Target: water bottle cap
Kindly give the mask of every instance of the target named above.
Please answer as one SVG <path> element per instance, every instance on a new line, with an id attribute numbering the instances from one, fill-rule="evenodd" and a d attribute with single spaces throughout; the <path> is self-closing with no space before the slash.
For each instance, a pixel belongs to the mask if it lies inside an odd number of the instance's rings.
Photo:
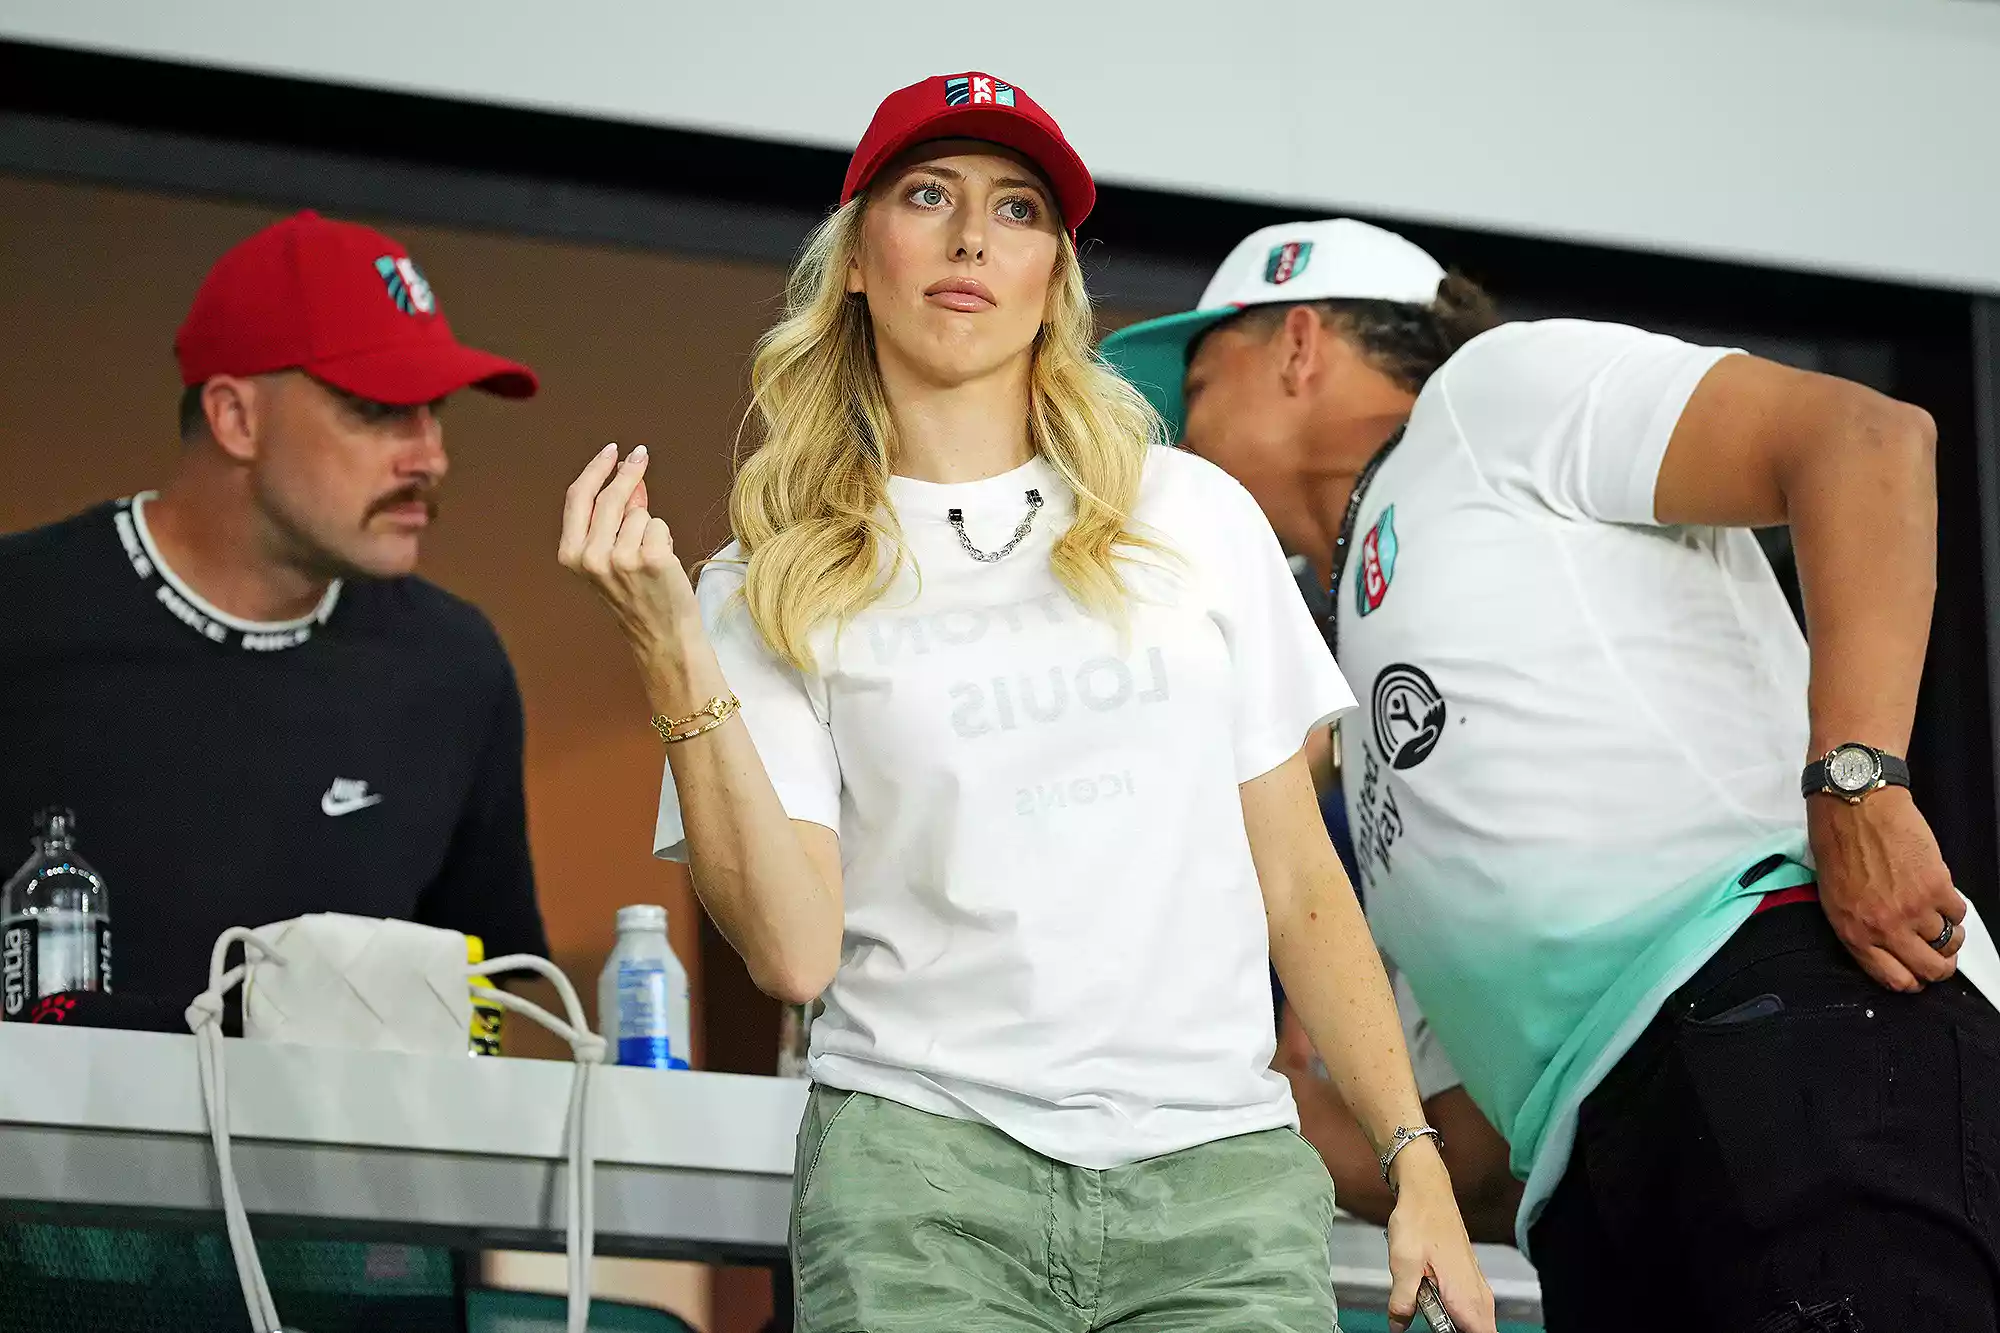
<path id="1" fill-rule="evenodd" d="M 619 932 L 636 931 L 666 931 L 668 919 L 667 908 L 659 905 L 643 904 L 623 907 L 617 911 L 616 928 Z"/>

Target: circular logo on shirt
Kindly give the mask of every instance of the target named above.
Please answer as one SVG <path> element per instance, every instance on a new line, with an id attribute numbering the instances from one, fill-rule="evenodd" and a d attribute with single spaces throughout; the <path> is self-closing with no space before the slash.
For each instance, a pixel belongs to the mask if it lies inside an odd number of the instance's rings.
<path id="1" fill-rule="evenodd" d="M 1405 770 L 1420 764 L 1432 753 L 1443 733 L 1448 710 L 1445 701 L 1426 672 L 1410 664 L 1391 664 L 1378 673 L 1372 692 L 1372 722 L 1377 746 L 1395 770 Z"/>

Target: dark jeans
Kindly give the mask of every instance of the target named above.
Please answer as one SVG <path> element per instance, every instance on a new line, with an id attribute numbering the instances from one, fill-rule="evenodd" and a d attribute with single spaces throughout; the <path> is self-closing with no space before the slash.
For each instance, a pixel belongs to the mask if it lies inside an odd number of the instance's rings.
<path id="1" fill-rule="evenodd" d="M 2000 1012 L 1961 978 L 1906 996 L 1882 990 L 1851 960 L 1815 903 L 1782 906 L 1754 917 L 1677 993 L 1582 1108 L 1572 1161 L 1529 1238 L 1541 1277 L 1548 1333 L 1700 1329 L 1705 1333 L 1854 1333 L 1996 1333 L 2000 1328 Z"/>

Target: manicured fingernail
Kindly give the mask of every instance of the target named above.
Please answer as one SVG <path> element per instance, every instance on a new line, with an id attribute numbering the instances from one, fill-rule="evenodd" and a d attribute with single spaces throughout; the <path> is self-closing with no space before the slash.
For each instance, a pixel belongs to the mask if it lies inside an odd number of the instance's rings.
<path id="1" fill-rule="evenodd" d="M 627 458 L 627 462 L 643 462 L 647 456 L 647 448 L 643 444 L 634 448 Z"/>
<path id="2" fill-rule="evenodd" d="M 600 452 L 600 456 L 602 456 L 615 453 L 618 445 L 614 442 L 606 444 Z"/>

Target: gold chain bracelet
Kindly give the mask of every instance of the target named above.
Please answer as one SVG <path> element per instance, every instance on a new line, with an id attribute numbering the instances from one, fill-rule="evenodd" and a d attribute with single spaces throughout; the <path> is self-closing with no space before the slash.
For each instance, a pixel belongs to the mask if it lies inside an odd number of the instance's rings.
<path id="1" fill-rule="evenodd" d="M 685 718 L 674 719 L 662 714 L 653 716 L 649 721 L 665 743 L 670 744 L 686 741 L 719 727 L 741 708 L 740 701 L 732 694 L 711 698 L 705 706 Z M 683 730 L 691 726 L 693 730 Z"/>

